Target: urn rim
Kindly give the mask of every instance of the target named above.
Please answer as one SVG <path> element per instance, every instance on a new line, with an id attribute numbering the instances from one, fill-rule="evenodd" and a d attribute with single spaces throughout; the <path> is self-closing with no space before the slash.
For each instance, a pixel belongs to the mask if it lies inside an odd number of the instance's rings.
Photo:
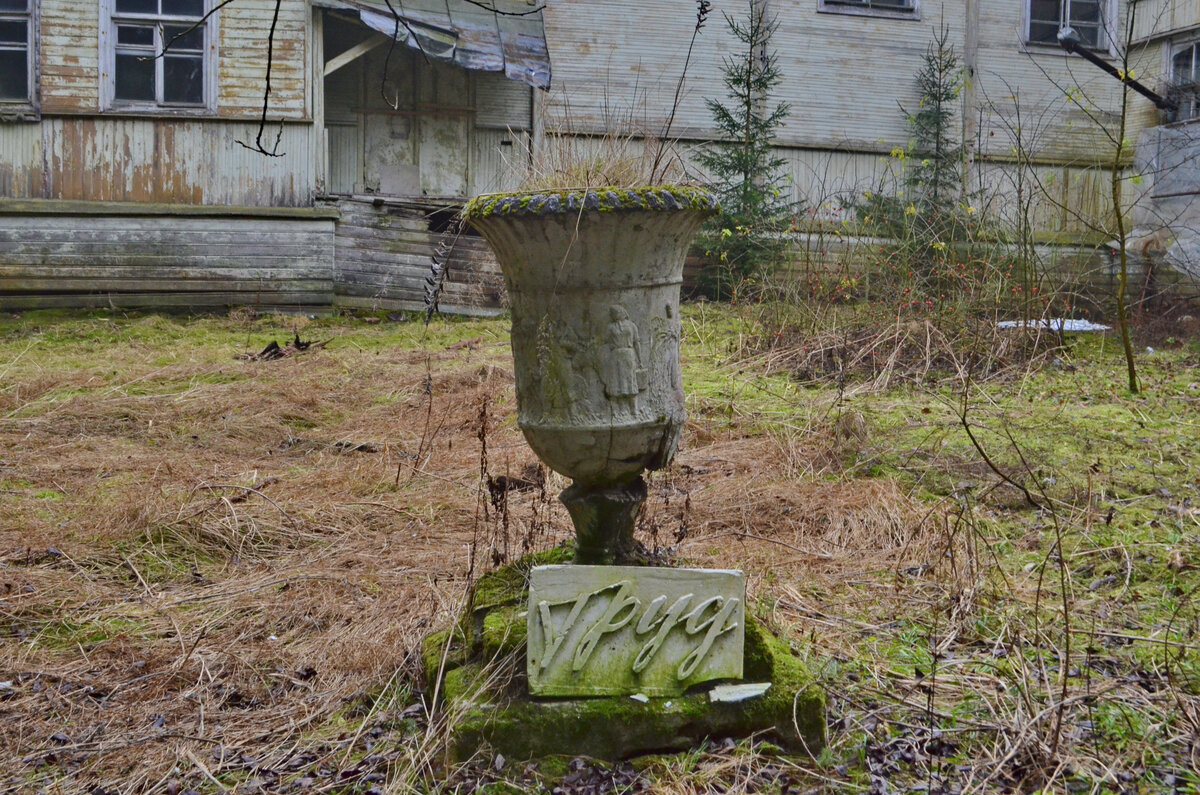
<path id="1" fill-rule="evenodd" d="M 463 208 L 462 215 L 468 221 L 478 221 L 496 217 L 527 217 L 548 216 L 589 211 L 603 213 L 617 211 L 692 211 L 709 215 L 719 211 L 720 205 L 715 195 L 707 189 L 686 185 L 652 185 L 627 188 L 612 186 L 566 188 L 542 190 L 527 190 L 482 194 L 470 200 Z"/>

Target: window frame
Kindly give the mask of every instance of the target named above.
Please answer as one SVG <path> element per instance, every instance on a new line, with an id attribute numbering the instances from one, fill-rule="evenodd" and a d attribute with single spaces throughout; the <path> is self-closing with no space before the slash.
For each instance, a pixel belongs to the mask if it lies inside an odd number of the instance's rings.
<path id="1" fill-rule="evenodd" d="M 1098 0 L 1100 21 L 1099 29 L 1105 41 L 1096 47 L 1086 46 L 1088 50 L 1102 56 L 1116 56 L 1117 36 L 1113 36 L 1117 31 L 1117 14 L 1120 0 Z M 1032 0 L 1022 0 L 1022 18 L 1021 41 L 1024 50 L 1034 52 L 1053 52 L 1064 56 L 1068 54 L 1057 41 L 1049 42 L 1032 40 L 1030 32 L 1032 21 Z M 1066 25 L 1069 25 L 1069 4 L 1073 0 L 1058 0 L 1061 9 L 1063 4 L 1068 4 Z M 1065 26 L 1061 19 L 1062 15 L 1060 11 L 1060 29 Z"/>
<path id="2" fill-rule="evenodd" d="M 218 57 L 218 12 L 210 14 L 200 29 L 204 30 L 205 44 L 201 55 L 203 73 L 201 85 L 203 100 L 199 104 L 162 101 L 126 100 L 116 98 L 116 83 L 117 29 L 120 24 L 155 25 L 154 52 L 161 57 L 163 24 L 193 24 L 197 17 L 181 17 L 159 14 L 139 14 L 116 11 L 116 0 L 100 0 L 100 106 L 102 111 L 117 113 L 211 116 L 217 111 L 218 85 L 217 79 Z M 157 57 L 155 63 L 155 94 L 160 97 L 163 88 L 163 58 Z M 214 8 L 215 0 L 203 0 L 203 13 L 209 12 Z"/>
<path id="3" fill-rule="evenodd" d="M 1200 122 L 1200 39 L 1193 35 L 1192 37 L 1172 42 L 1165 48 L 1167 81 L 1169 96 L 1180 102 L 1180 90 L 1184 85 L 1190 89 L 1191 115 L 1182 116 L 1183 108 L 1173 113 L 1168 123 L 1186 124 Z M 1192 50 L 1192 67 L 1194 80 L 1186 84 L 1177 83 L 1175 71 L 1175 61 L 1179 54 L 1188 49 Z"/>
<path id="4" fill-rule="evenodd" d="M 28 0 L 26 10 L 22 12 L 0 12 L 0 17 L 12 19 L 24 18 L 27 24 L 26 46 L 27 80 L 26 97 L 22 100 L 0 100 L 0 121 L 37 120 L 40 116 L 40 0 Z"/>
<path id="5" fill-rule="evenodd" d="M 821 13 L 895 19 L 910 21 L 919 21 L 921 17 L 921 0 L 907 0 L 909 7 L 904 9 L 882 6 L 877 7 L 872 4 L 879 0 L 818 0 L 817 12 Z"/>

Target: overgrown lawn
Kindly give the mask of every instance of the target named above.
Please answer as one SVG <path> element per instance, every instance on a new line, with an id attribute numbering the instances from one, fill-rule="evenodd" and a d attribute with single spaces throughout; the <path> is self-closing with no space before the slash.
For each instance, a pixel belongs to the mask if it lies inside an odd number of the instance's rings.
<path id="1" fill-rule="evenodd" d="M 851 336 L 834 316 L 791 306 L 694 304 L 684 312 L 684 369 L 690 416 L 682 451 L 668 471 L 653 474 L 641 539 L 687 565 L 745 568 L 754 609 L 806 659 L 829 692 L 829 749 L 816 760 L 774 758 L 764 739 L 624 765 L 525 765 L 486 754 L 462 770 L 440 765 L 441 717 L 429 708 L 417 664 L 421 637 L 453 620 L 471 575 L 571 536 L 569 518 L 554 496 L 567 483 L 551 473 L 544 486 L 489 494 L 488 477 L 522 478 L 537 462 L 517 431 L 507 321 L 439 319 L 428 327 L 404 316 L 315 319 L 236 312 L 224 318 L 38 312 L 0 318 L 0 786 L 15 791 L 471 791 L 483 785 L 587 791 L 1194 791 L 1200 778 L 1200 639 L 1196 638 L 1200 521 L 1196 506 L 1200 348 L 1179 341 L 1140 356 L 1143 395 L 1124 392 L 1124 362 L 1115 340 L 1082 335 L 1037 346 L 975 335 L 999 355 L 986 360 L 912 322 Z M 326 345 L 270 362 L 234 357 L 298 337 Z"/>

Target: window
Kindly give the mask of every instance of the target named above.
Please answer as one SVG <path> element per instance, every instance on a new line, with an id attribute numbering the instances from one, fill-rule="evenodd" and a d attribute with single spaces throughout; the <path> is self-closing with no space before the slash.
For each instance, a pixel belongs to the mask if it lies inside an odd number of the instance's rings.
<path id="1" fill-rule="evenodd" d="M 818 12 L 835 13 L 868 16 L 875 16 L 911 19 L 919 19 L 919 0 L 818 0 Z"/>
<path id="2" fill-rule="evenodd" d="M 210 88 L 213 66 L 210 54 L 214 49 L 211 45 L 215 32 L 211 19 L 202 23 L 208 0 L 110 0 L 111 13 L 107 28 L 106 54 L 110 68 L 105 81 L 106 107 L 119 109 L 208 108 L 215 92 Z"/>
<path id="3" fill-rule="evenodd" d="M 1079 33 L 1082 46 L 1095 50 L 1109 50 L 1110 40 L 1106 29 L 1108 24 L 1108 0 L 1029 0 L 1027 42 L 1050 45 L 1058 47 L 1057 35 L 1060 28 L 1070 26 Z"/>
<path id="4" fill-rule="evenodd" d="M 1193 42 L 1181 47 L 1176 47 L 1171 57 L 1170 84 L 1169 94 L 1180 106 L 1172 121 L 1182 121 L 1200 118 L 1200 42 Z"/>
<path id="5" fill-rule="evenodd" d="M 33 45 L 35 29 L 31 7 L 32 0 L 0 0 L 0 103 L 9 104 L 31 105 L 33 96 Z"/>

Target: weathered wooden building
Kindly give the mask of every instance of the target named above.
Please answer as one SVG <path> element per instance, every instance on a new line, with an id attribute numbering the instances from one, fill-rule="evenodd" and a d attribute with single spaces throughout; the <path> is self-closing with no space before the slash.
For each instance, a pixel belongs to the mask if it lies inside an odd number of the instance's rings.
<path id="1" fill-rule="evenodd" d="M 353 305 L 420 307 L 421 283 L 448 208 L 471 192 L 513 184 L 506 171 L 513 140 L 530 134 L 533 85 L 548 86 L 549 74 L 540 13 L 500 18 L 461 0 L 405 1 L 405 18 L 397 23 L 383 3 L 237 0 L 224 6 L 211 0 L 0 0 L 0 305 L 11 308 L 81 304 L 202 307 L 246 303 L 295 307 Z M 500 291 L 499 275 L 479 239 L 464 239 L 442 305 L 451 309 L 496 308 Z M 394 37 L 419 42 L 421 53 L 403 45 L 381 46 Z M 521 0 L 508 0 L 519 14 L 534 8 Z"/>
<path id="2" fill-rule="evenodd" d="M 416 307 L 436 239 L 465 196 L 513 187 L 564 147 L 601 151 L 613 141 L 658 136 L 666 132 L 696 19 L 692 0 L 494 0 L 501 16 L 469 0 L 103 0 L 0 0 L 0 306 L 11 308 L 86 304 L 201 307 L 245 303 L 299 307 L 331 305 Z M 793 108 L 779 141 L 795 189 L 816 221 L 840 218 L 840 196 L 886 184 L 911 136 L 903 110 L 918 103 L 913 78 L 935 33 L 944 27 L 966 70 L 960 116 L 970 182 L 998 216 L 1028 207 L 1027 219 L 1047 242 L 1095 241 L 1110 227 L 1109 179 L 1123 94 L 1119 82 L 1059 48 L 1053 36 L 1064 21 L 1080 31 L 1085 44 L 1120 67 L 1127 50 L 1142 80 L 1181 96 L 1181 109 L 1169 119 L 1138 95 L 1130 95 L 1128 138 L 1140 137 L 1141 151 L 1185 153 L 1154 191 L 1193 195 L 1197 180 L 1187 154 L 1196 105 L 1200 0 L 1136 0 L 1133 29 L 1126 27 L 1127 5 L 1111 0 L 756 0 L 780 20 L 773 41 L 786 77 L 776 98 Z M 716 135 L 704 100 L 722 95 L 721 67 L 734 42 L 718 15 L 699 33 L 669 130 L 683 156 Z M 501 282 L 479 239 L 462 239 L 443 307 L 482 312 L 497 306 Z M 720 0 L 715 11 L 745 15 L 749 0 Z"/>

